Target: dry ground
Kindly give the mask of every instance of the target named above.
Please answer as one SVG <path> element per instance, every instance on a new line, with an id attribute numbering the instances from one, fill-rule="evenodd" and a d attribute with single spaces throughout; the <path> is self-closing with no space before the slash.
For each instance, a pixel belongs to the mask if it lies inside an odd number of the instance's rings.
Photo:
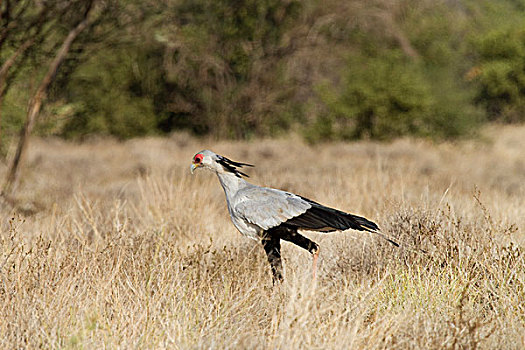
<path id="1" fill-rule="evenodd" d="M 4 203 L 1 209 L 0 252 L 0 348 L 97 348 L 187 349 L 192 348 L 336 349 L 525 348 L 525 128 L 490 128 L 482 140 L 436 145 L 411 139 L 382 144 L 365 142 L 307 147 L 299 141 L 213 142 L 192 139 L 184 135 L 119 142 L 104 140 L 72 145 L 58 140 L 33 140 L 14 209 Z M 321 244 L 320 271 L 316 284 L 311 281 L 311 257 L 303 250 L 284 242 L 285 283 L 273 289 L 269 270 L 261 245 L 241 236 L 230 223 L 222 190 L 215 176 L 209 173 L 188 174 L 192 155 L 206 147 L 237 160 L 258 165 L 249 172 L 254 183 L 291 190 L 325 204 L 365 216 L 373 220 L 405 246 L 399 250 L 374 236 L 352 231 L 328 235 L 307 234 Z M 418 247 L 427 250 L 428 254 L 417 253 Z M 6 168 L 0 167 L 2 179 Z"/>

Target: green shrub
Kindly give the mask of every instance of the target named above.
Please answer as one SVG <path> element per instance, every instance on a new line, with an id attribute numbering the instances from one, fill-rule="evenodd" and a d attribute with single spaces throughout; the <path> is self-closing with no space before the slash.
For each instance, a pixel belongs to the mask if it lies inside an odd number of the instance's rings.
<path id="1" fill-rule="evenodd" d="M 458 137 L 475 133 L 482 119 L 478 110 L 470 104 L 471 97 L 468 87 L 459 86 L 452 76 L 435 67 L 430 68 L 421 63 L 414 62 L 396 50 L 382 51 L 374 57 L 364 56 L 351 56 L 345 69 L 340 86 L 335 87 L 325 84 L 318 87 L 318 94 L 325 109 L 306 130 L 306 138 L 311 142 L 338 139 L 346 140 L 363 138 L 388 139 L 408 135 L 421 136 L 441 139 Z"/>
<path id="2" fill-rule="evenodd" d="M 169 80 L 166 92 L 168 99 L 179 102 L 166 105 L 169 115 L 163 125 L 166 130 L 185 128 L 197 133 L 211 133 L 218 137 L 233 138 L 249 138 L 253 136 L 273 135 L 288 129 L 295 113 L 290 97 L 293 93 L 293 85 L 288 82 L 283 67 L 288 48 L 282 37 L 298 17 L 301 9 L 300 1 L 260 0 L 183 0 L 173 8 L 175 21 L 172 28 L 165 28 L 176 33 L 173 37 L 167 36 L 166 43 L 176 47 L 171 66 L 166 72 Z"/>
<path id="3" fill-rule="evenodd" d="M 183 0 L 165 2 L 165 11 L 159 12 L 131 0 L 137 10 L 148 15 L 130 27 L 122 37 L 112 37 L 113 44 L 87 60 L 74 73 L 61 76 L 68 89 L 60 94 L 75 107 L 75 114 L 64 127 L 63 134 L 69 137 L 76 137 L 88 134 L 109 134 L 124 138 L 154 133 L 185 129 L 199 135 L 212 134 L 217 137 L 238 139 L 277 134 L 288 129 L 297 114 L 297 108 L 292 105 L 293 85 L 288 83 L 283 61 L 284 54 L 289 48 L 281 39 L 300 12 L 300 1 L 263 0 Z"/>
<path id="4" fill-rule="evenodd" d="M 163 116 L 154 109 L 154 99 L 161 89 L 159 71 L 155 69 L 155 61 L 152 57 L 153 48 L 145 46 L 142 51 L 126 50 L 106 50 L 102 55 L 95 55 L 73 72 L 71 76 L 67 76 L 67 99 L 71 102 L 72 112 L 63 126 L 60 132 L 64 137 L 77 138 L 94 134 L 115 136 L 122 139 L 150 134 L 158 132 L 158 124 Z M 58 83 L 63 80 L 59 78 Z"/>
<path id="5" fill-rule="evenodd" d="M 490 119 L 511 122 L 525 121 L 525 29 L 517 29 L 513 28 L 506 30 L 496 30 L 488 34 L 476 42 L 480 60 L 479 66 L 474 69 L 472 75 L 479 84 L 479 88 L 476 98 L 477 103 L 483 106 L 486 110 Z"/>
<path id="6" fill-rule="evenodd" d="M 26 89 L 20 88 L 16 88 L 10 90 L 3 98 L 1 109 L 0 130 L 0 159 L 4 159 L 7 154 L 8 149 L 11 137 L 18 134 L 24 123 L 27 112 L 27 105 L 28 93 Z"/>
<path id="7" fill-rule="evenodd" d="M 412 64 L 397 51 L 391 51 L 386 54 L 372 58 L 361 56 L 352 56 L 348 61 L 340 87 L 335 88 L 326 84 L 322 85 L 318 88 L 320 99 L 326 107 L 325 111 L 316 121 L 306 136 L 312 141 L 320 139 L 353 139 L 366 137 L 383 139 L 410 134 L 418 134 L 424 125 L 424 117 L 429 111 L 431 100 L 429 88 L 424 81 L 417 65 Z"/>

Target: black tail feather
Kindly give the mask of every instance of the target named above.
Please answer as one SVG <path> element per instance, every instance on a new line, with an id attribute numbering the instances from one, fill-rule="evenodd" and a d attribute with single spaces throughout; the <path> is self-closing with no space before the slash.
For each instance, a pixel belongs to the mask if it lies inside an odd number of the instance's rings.
<path id="1" fill-rule="evenodd" d="M 305 229 L 317 230 L 324 229 L 324 231 L 345 230 L 349 228 L 362 231 L 374 231 L 379 230 L 379 227 L 373 222 L 363 217 L 347 213 L 331 208 L 325 206 L 303 197 L 300 197 L 311 205 L 311 208 L 304 213 L 294 218 L 289 219 L 286 223 L 298 226 L 299 227 Z"/>
<path id="2" fill-rule="evenodd" d="M 322 206 L 313 206 L 302 214 L 286 221 L 286 224 L 299 227 L 298 228 L 322 231 L 331 232 L 329 231 L 352 229 L 363 231 L 372 231 L 379 230 L 379 227 L 373 222 L 362 217 L 346 213 L 330 208 Z"/>
<path id="3" fill-rule="evenodd" d="M 331 208 L 325 206 L 305 198 L 301 197 L 313 206 L 302 214 L 286 221 L 284 225 L 293 227 L 300 229 L 328 232 L 339 230 L 343 231 L 344 230 L 351 229 L 371 232 L 377 234 L 395 246 L 399 247 L 398 243 L 379 232 L 380 230 L 377 224 L 363 217 L 347 213 Z"/>

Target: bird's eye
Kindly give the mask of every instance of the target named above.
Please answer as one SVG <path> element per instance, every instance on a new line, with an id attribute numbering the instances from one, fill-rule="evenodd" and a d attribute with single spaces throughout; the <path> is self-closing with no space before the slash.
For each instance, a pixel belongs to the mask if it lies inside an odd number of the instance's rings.
<path id="1" fill-rule="evenodd" d="M 202 159 L 202 155 L 196 155 L 194 158 L 194 163 L 200 163 Z"/>

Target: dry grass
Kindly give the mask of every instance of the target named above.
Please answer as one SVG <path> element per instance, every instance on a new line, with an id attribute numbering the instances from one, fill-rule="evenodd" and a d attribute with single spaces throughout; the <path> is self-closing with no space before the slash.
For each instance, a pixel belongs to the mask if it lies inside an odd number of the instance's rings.
<path id="1" fill-rule="evenodd" d="M 283 348 L 389 349 L 406 348 L 525 348 L 525 285 L 524 238 L 525 216 L 525 128 L 490 129 L 484 141 L 435 145 L 404 139 L 391 144 L 359 143 L 307 147 L 298 141 L 259 141 L 251 143 L 203 142 L 179 134 L 170 139 L 146 139 L 119 143 L 108 140 L 76 145 L 54 140 L 33 140 L 17 207 L 1 209 L 0 260 L 0 348 Z M 272 289 L 270 272 L 261 246 L 241 236 L 230 223 L 222 191 L 215 177 L 207 173 L 189 174 L 191 155 L 205 147 L 233 158 L 258 165 L 250 172 L 254 183 L 288 189 L 330 205 L 369 217 L 407 248 L 398 250 L 375 237 L 353 231 L 328 235 L 308 234 L 321 244 L 320 276 L 314 285 L 311 280 L 310 255 L 284 242 L 286 282 L 278 289 Z M 429 254 L 421 254 L 411 248 L 424 248 Z"/>

